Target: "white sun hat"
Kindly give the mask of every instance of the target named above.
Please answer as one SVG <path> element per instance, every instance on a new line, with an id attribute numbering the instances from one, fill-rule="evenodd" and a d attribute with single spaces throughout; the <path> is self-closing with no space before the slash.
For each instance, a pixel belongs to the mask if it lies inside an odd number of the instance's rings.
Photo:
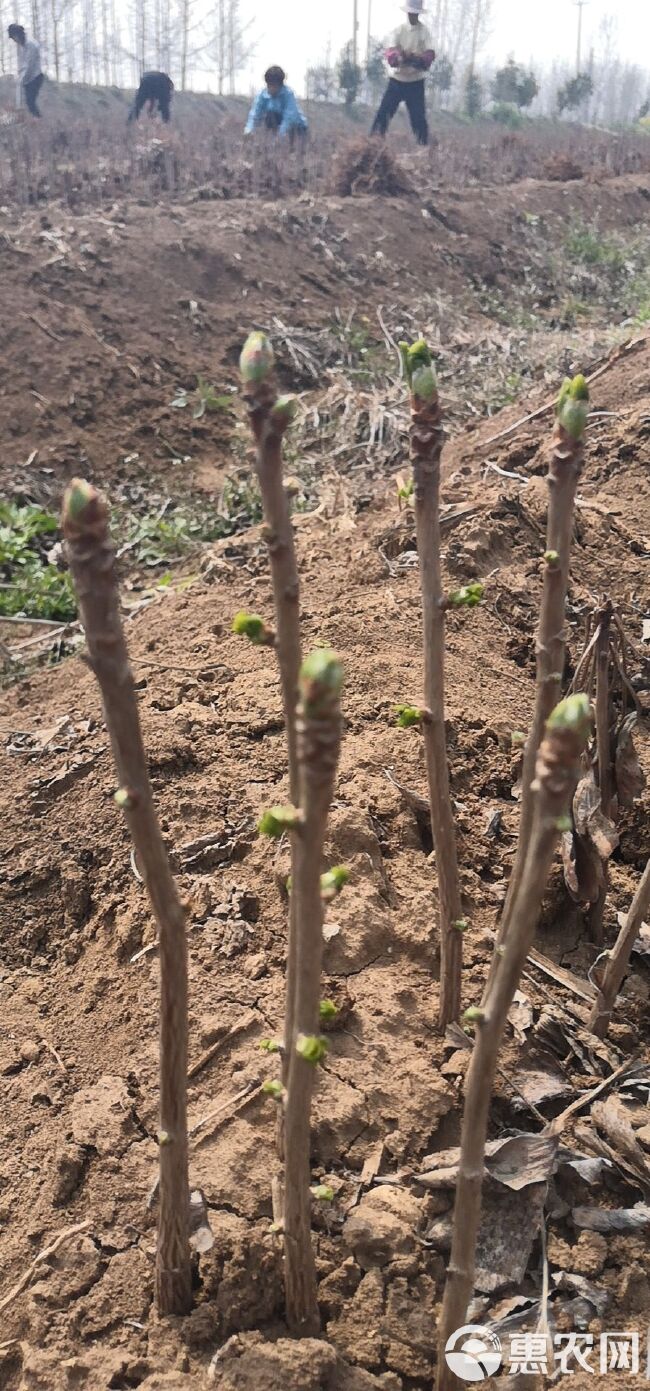
<path id="1" fill-rule="evenodd" d="M 418 15 L 425 13 L 424 0 L 407 0 L 403 7 L 405 13 L 409 14 Z"/>

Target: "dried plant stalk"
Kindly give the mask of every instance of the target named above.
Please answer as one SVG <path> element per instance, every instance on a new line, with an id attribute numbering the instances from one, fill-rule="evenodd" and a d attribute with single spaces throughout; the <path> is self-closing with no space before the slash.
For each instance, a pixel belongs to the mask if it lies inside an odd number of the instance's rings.
<path id="1" fill-rule="evenodd" d="M 448 1391 L 460 1383 L 446 1364 L 444 1353 L 447 1340 L 466 1320 L 467 1309 L 474 1290 L 476 1242 L 479 1230 L 485 1149 L 490 1104 L 498 1053 L 507 1018 L 537 926 L 541 902 L 558 837 L 577 785 L 580 758 L 589 736 L 591 713 L 587 696 L 576 695 L 559 704 L 551 715 L 538 754 L 531 790 L 533 812 L 527 854 L 513 906 L 510 931 L 505 942 L 496 948 L 496 965 L 489 990 L 482 1007 L 466 1014 L 476 1022 L 476 1039 L 467 1076 L 461 1142 L 461 1154 L 455 1204 L 451 1253 L 441 1315 L 437 1384 L 438 1391 Z"/>
<path id="2" fill-rule="evenodd" d="M 606 1037 L 618 993 L 628 968 L 632 950 L 642 925 L 650 911 L 650 860 L 648 860 L 625 921 L 614 946 L 609 955 L 600 989 L 589 1019 L 589 1029 L 600 1038 Z"/>
<path id="3" fill-rule="evenodd" d="M 343 669 L 334 654 L 323 649 L 308 656 L 301 670 L 298 730 L 302 797 L 299 825 L 295 833 L 295 894 L 297 939 L 295 1014 L 285 1112 L 285 1195 L 284 1232 L 286 1307 L 288 1325 L 293 1332 L 309 1337 L 320 1329 L 315 1266 L 311 1241 L 310 1146 L 310 1117 L 315 1068 L 326 1052 L 325 1042 L 319 1037 L 323 910 L 321 864 L 329 809 L 332 799 L 340 745 L 340 695 Z"/>
<path id="4" fill-rule="evenodd" d="M 188 1314 L 192 1304 L 189 1235 L 189 1200 L 186 1098 L 187 1050 L 187 950 L 184 914 L 155 811 L 139 719 L 137 701 L 120 614 L 115 555 L 108 528 L 108 510 L 104 498 L 88 483 L 76 479 L 69 485 L 64 502 L 63 525 L 91 666 L 100 687 L 120 789 L 115 798 L 126 816 L 159 930 L 160 966 L 160 1205 L 155 1280 L 157 1309 L 162 1314 Z"/>
<path id="5" fill-rule="evenodd" d="M 440 479 L 440 462 L 443 440 L 440 406 L 435 375 L 427 345 L 421 341 L 410 348 L 403 347 L 403 355 L 410 388 L 411 420 L 410 438 L 417 542 L 422 598 L 425 709 L 422 721 L 439 897 L 441 960 L 439 1022 L 441 1030 L 459 1016 L 462 956 L 462 932 L 456 925 L 462 920 L 455 831 L 451 802 L 444 719 L 444 673 L 445 605 L 442 587 L 439 503 Z"/>

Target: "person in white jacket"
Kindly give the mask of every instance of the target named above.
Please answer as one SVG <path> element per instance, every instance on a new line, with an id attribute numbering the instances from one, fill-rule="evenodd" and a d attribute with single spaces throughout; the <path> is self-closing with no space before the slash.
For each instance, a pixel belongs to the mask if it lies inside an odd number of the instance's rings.
<path id="1" fill-rule="evenodd" d="M 390 78 L 372 127 L 372 135 L 385 136 L 389 124 L 402 101 L 406 104 L 412 129 L 419 145 L 428 144 L 428 128 L 425 100 L 425 77 L 435 58 L 430 34 L 421 21 L 424 0 L 406 0 L 404 7 L 408 21 L 400 27 L 395 36 L 393 46 L 386 51 L 384 56 L 391 71 Z"/>
<path id="2" fill-rule="evenodd" d="M 16 42 L 18 50 L 18 68 L 16 104 L 19 109 L 26 105 L 29 112 L 36 117 L 40 117 L 41 113 L 36 102 L 44 79 L 41 66 L 40 48 L 37 42 L 28 40 L 23 26 L 15 23 L 8 27 L 8 37 Z"/>

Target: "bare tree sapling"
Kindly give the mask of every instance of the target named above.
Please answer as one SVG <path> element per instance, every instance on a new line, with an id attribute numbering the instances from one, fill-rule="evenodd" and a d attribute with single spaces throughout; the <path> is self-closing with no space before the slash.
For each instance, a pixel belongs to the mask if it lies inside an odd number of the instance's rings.
<path id="1" fill-rule="evenodd" d="M 628 912 L 614 946 L 608 955 L 601 985 L 589 1019 L 589 1029 L 600 1038 L 606 1037 L 617 995 L 628 968 L 632 950 L 640 932 L 641 927 L 650 912 L 650 859 L 648 861 Z"/>
<path id="2" fill-rule="evenodd" d="M 447 1338 L 466 1322 L 467 1310 L 474 1291 L 476 1245 L 480 1220 L 485 1148 L 491 1097 L 498 1053 L 512 1001 L 536 932 L 542 897 L 561 830 L 565 825 L 579 775 L 580 760 L 593 722 L 588 697 L 579 693 L 563 701 L 552 711 L 538 753 L 531 788 L 531 820 L 525 860 L 513 901 L 510 931 L 504 943 L 495 947 L 495 969 L 482 1007 L 468 1010 L 465 1017 L 476 1026 L 475 1041 L 466 1081 L 459 1174 L 456 1190 L 451 1251 L 439 1330 L 437 1391 L 449 1391 L 460 1384 L 446 1363 L 444 1354 Z"/>
<path id="3" fill-rule="evenodd" d="M 125 814 L 159 930 L 160 966 L 160 1037 L 159 1220 L 155 1277 L 156 1305 L 162 1315 L 187 1315 L 192 1303 L 189 1234 L 189 1200 L 186 1095 L 188 1018 L 187 1013 L 187 953 L 185 917 L 154 807 L 140 725 L 136 695 L 120 613 L 115 554 L 108 527 L 108 510 L 104 498 L 87 481 L 75 480 L 68 486 L 63 507 L 63 527 L 91 666 L 100 687 L 119 785 L 114 801 Z"/>
<path id="4" fill-rule="evenodd" d="M 260 821 L 260 830 L 274 836 L 290 830 L 294 845 L 294 874 L 293 889 L 297 943 L 293 1034 L 285 1045 L 288 1054 L 285 1085 L 271 1083 L 269 1089 L 285 1107 L 285 1188 L 283 1221 L 287 1323 L 293 1333 L 311 1337 L 320 1331 L 315 1263 L 311 1240 L 310 1117 L 315 1070 L 326 1054 L 326 1040 L 320 1036 L 320 997 L 324 901 L 340 890 L 348 875 L 343 866 L 321 875 L 321 865 L 329 808 L 332 800 L 340 743 L 340 695 L 343 672 L 338 658 L 328 650 L 316 650 L 304 662 L 301 670 L 298 724 L 302 800 L 301 807 L 272 808 Z"/>

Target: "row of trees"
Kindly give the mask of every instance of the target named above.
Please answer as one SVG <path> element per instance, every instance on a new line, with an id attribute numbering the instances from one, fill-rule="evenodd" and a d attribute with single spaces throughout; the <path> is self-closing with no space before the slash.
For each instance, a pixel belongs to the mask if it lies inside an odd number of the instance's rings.
<path id="1" fill-rule="evenodd" d="M 216 0 L 209 10 L 198 12 L 196 0 L 129 0 L 128 9 L 117 0 L 0 0 L 0 72 L 14 71 L 15 55 L 6 33 L 9 22 L 19 22 L 40 41 L 45 71 L 57 81 L 80 82 L 111 86 L 134 86 L 146 68 L 168 71 L 179 89 L 190 87 L 195 73 L 213 74 L 218 92 L 233 94 L 253 51 L 249 25 L 242 20 L 240 0 Z"/>
<path id="2" fill-rule="evenodd" d="M 508 112 L 528 112 L 548 116 L 575 112 L 588 121 L 609 124 L 629 124 L 648 113 L 650 80 L 643 70 L 616 60 L 609 65 L 590 62 L 589 70 L 573 75 L 556 66 L 548 73 L 537 73 L 511 58 L 495 71 L 470 65 L 458 68 L 450 54 L 442 53 L 436 60 L 427 79 L 432 105 L 464 112 L 471 117 L 476 117 L 494 102 L 493 113 L 506 119 Z M 345 46 L 335 62 L 328 50 L 321 62 L 310 67 L 306 75 L 306 95 L 308 99 L 334 102 L 341 100 L 350 107 L 360 101 L 375 104 L 387 79 L 383 55 L 385 43 L 372 38 L 368 46 L 368 56 L 363 64 L 354 64 L 350 42 Z"/>

